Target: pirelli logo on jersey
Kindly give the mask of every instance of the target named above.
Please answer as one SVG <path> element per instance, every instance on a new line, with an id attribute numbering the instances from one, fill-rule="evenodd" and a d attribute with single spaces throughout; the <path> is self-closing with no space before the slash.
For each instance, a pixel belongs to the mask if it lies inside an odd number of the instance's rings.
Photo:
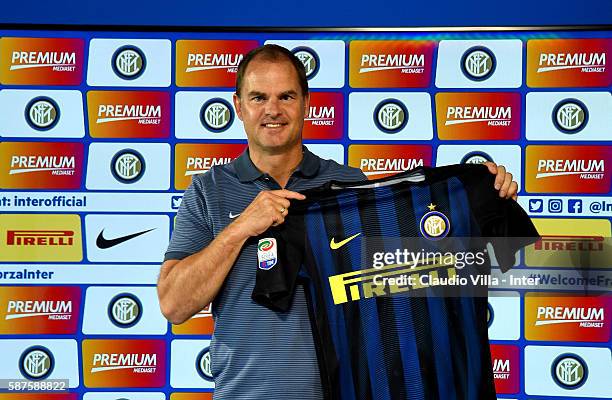
<path id="1" fill-rule="evenodd" d="M 170 95 L 166 92 L 142 91 L 89 91 L 87 96 L 90 136 L 97 138 L 168 138 L 170 133 Z"/>
<path id="2" fill-rule="evenodd" d="M 374 179 L 381 178 L 416 168 L 422 166 L 431 166 L 432 150 L 431 146 L 425 145 L 349 145 L 349 166 L 360 168 L 369 179 Z"/>
<path id="3" fill-rule="evenodd" d="M 418 263 L 396 264 L 386 265 L 379 268 L 373 268 L 336 275 L 328 277 L 333 300 L 335 305 L 369 298 L 399 294 L 414 290 L 442 284 L 446 285 L 455 280 L 460 281 L 454 263 L 454 259 L 451 255 L 442 262 L 436 258 L 423 258 Z"/>
<path id="4" fill-rule="evenodd" d="M 435 46 L 435 42 L 429 41 L 401 41 L 355 40 L 350 42 L 349 52 L 350 86 L 356 88 L 379 87 L 399 87 L 403 88 L 414 87 L 427 87 L 430 83 L 433 53 Z"/>
<path id="5" fill-rule="evenodd" d="M 1 84 L 16 85 L 79 85 L 82 80 L 84 55 L 84 43 L 83 39 L 57 38 L 21 38 L 5 37 L 0 40 L 0 80 Z"/>
<path id="6" fill-rule="evenodd" d="M 235 84 L 237 68 L 244 55 L 259 45 L 259 41 L 251 40 L 177 40 L 176 45 L 176 78 L 177 86 L 233 87 Z"/>
<path id="7" fill-rule="evenodd" d="M 227 164 L 239 156 L 246 148 L 246 144 L 177 144 L 175 148 L 175 188 L 178 190 L 183 190 L 187 188 L 191 182 L 191 176 L 207 172 L 212 166 Z"/>
<path id="8" fill-rule="evenodd" d="M 600 87 L 612 85 L 612 71 L 609 64 L 612 58 L 612 39 L 539 39 L 537 40 L 529 40 L 527 44 L 527 85 L 531 87 Z"/>
<path id="9" fill-rule="evenodd" d="M 26 262 L 33 261 L 82 261 L 82 252 L 81 222 L 79 215 L 43 214 L 2 214 L 0 218 L 0 261 Z"/>

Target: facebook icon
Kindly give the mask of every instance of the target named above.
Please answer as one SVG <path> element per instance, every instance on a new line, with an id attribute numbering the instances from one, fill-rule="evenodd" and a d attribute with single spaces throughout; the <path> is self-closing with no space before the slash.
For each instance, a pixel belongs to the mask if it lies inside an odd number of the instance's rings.
<path id="1" fill-rule="evenodd" d="M 568 202 L 568 212 L 571 213 L 581 213 L 582 211 L 582 200 L 580 199 L 569 199 Z"/>

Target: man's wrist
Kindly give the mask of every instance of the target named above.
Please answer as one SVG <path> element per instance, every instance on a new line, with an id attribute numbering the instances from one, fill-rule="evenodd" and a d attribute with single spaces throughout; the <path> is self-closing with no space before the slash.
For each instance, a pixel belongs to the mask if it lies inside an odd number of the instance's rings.
<path id="1" fill-rule="evenodd" d="M 227 226 L 223 231 L 222 234 L 229 243 L 227 244 L 238 244 L 242 245 L 249 237 L 249 235 L 243 231 L 245 230 L 240 229 L 240 222 L 236 221 Z"/>

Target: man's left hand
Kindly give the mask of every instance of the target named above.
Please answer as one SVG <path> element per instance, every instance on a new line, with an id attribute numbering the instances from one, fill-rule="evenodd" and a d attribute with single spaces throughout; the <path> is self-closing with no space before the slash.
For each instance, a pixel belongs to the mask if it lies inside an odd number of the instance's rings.
<path id="1" fill-rule="evenodd" d="M 507 172 L 504 166 L 496 164 L 492 162 L 486 162 L 484 163 L 492 174 L 497 174 L 494 183 L 495 190 L 499 190 L 499 197 L 511 198 L 515 201 L 517 198 L 518 186 L 517 182 L 512 180 L 513 176 L 510 172 Z"/>

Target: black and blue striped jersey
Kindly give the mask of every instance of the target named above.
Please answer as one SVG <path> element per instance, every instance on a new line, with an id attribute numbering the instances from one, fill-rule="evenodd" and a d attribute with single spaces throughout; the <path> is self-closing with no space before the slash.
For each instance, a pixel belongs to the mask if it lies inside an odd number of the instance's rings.
<path id="1" fill-rule="evenodd" d="M 306 201 L 292 201 L 285 223 L 264 233 L 260 240 L 260 256 L 253 299 L 280 312 L 289 306 L 296 285 L 304 285 L 310 312 L 312 329 L 326 399 L 380 399 L 492 399 L 496 397 L 488 342 L 486 285 L 470 285 L 445 294 L 426 287 L 419 278 L 470 278 L 475 269 L 457 267 L 456 247 L 449 264 L 431 254 L 448 254 L 451 238 L 490 238 L 500 267 L 505 271 L 515 263 L 514 255 L 520 247 L 537 239 L 538 234 L 529 218 L 516 202 L 499 198 L 498 193 L 493 187 L 494 176 L 482 165 L 460 165 L 436 168 L 421 168 L 380 180 L 349 183 L 331 182 L 321 187 L 305 191 Z M 418 261 L 405 262 L 391 256 L 379 265 L 374 264 L 378 254 L 401 255 L 400 249 L 429 254 Z M 482 240 L 459 241 L 462 253 L 484 247 Z M 490 272 L 489 258 L 486 254 L 476 270 Z"/>

